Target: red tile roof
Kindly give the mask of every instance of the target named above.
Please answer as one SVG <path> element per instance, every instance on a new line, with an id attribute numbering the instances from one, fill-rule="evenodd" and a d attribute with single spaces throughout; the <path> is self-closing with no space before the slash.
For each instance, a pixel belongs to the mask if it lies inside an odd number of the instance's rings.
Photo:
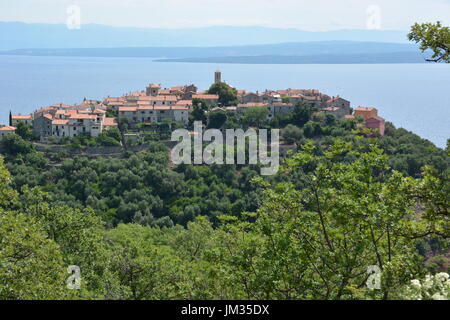
<path id="1" fill-rule="evenodd" d="M 118 126 L 117 122 L 115 118 L 111 118 L 107 117 L 104 120 L 103 125 L 106 126 Z"/>
<path id="2" fill-rule="evenodd" d="M 193 97 L 191 98 L 195 99 L 218 100 L 219 98 L 219 96 L 218 95 L 208 94 L 195 94 L 191 96 Z"/>
<path id="3" fill-rule="evenodd" d="M 94 115 L 86 114 L 72 114 L 70 117 L 70 119 L 85 119 L 92 120 L 98 118 Z"/>
<path id="4" fill-rule="evenodd" d="M 69 122 L 69 120 L 61 120 L 57 119 L 52 121 L 52 125 L 67 125 Z"/>
<path id="5" fill-rule="evenodd" d="M 176 105 L 192 105 L 192 100 L 180 100 L 178 101 L 177 101 Z"/>
<path id="6" fill-rule="evenodd" d="M 377 110 L 376 108 L 368 107 L 358 107 L 354 109 L 357 111 L 370 111 Z"/>
<path id="7" fill-rule="evenodd" d="M 21 120 L 32 120 L 32 116 L 30 115 L 12 115 L 12 119 Z"/>
<path id="8" fill-rule="evenodd" d="M 3 126 L 5 127 L 0 127 L 0 131 L 15 131 L 16 129 L 16 127 L 10 126 Z"/>
<path id="9" fill-rule="evenodd" d="M 119 107 L 119 112 L 133 112 L 137 111 L 137 107 Z"/>

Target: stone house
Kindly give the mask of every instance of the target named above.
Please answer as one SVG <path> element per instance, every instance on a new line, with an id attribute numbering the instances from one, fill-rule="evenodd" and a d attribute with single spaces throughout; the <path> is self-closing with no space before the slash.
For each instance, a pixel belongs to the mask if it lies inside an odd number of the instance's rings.
<path id="1" fill-rule="evenodd" d="M 367 128 L 375 130 L 380 133 L 380 135 L 384 136 L 385 132 L 385 119 L 381 117 L 377 116 L 375 116 L 368 119 L 367 119 L 365 124 L 366 128 Z"/>
<path id="2" fill-rule="evenodd" d="M 347 115 L 349 115 L 348 111 L 344 108 L 336 107 L 324 107 L 326 108 L 322 108 L 321 111 L 326 114 L 331 114 L 335 116 L 335 117 L 339 119 L 343 118 Z"/>
<path id="3" fill-rule="evenodd" d="M 358 107 L 355 109 L 354 116 L 357 117 L 362 117 L 366 120 L 370 118 L 378 116 L 378 111 L 376 108 L 366 107 Z"/>
<path id="4" fill-rule="evenodd" d="M 158 96 L 161 89 L 161 85 L 157 84 L 150 84 L 150 85 L 146 87 L 146 95 L 149 96 Z"/>
<path id="5" fill-rule="evenodd" d="M 219 103 L 219 96 L 214 94 L 193 94 L 192 97 L 192 99 L 199 99 L 203 100 L 210 105 L 218 105 Z"/>
<path id="6" fill-rule="evenodd" d="M 33 124 L 33 116 L 31 115 L 12 115 L 12 126 L 17 126 L 19 122 L 21 122 L 27 125 L 32 126 Z"/>
<path id="7" fill-rule="evenodd" d="M 10 134 L 15 133 L 16 127 L 10 126 L 2 126 L 4 127 L 0 127 L 0 140 L 4 138 L 5 137 Z"/>

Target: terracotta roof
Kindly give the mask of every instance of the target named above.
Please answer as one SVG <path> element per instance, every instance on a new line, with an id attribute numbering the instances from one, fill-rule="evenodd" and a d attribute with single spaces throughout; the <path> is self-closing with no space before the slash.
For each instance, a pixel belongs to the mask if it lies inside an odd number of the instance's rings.
<path id="1" fill-rule="evenodd" d="M 0 131 L 15 131 L 16 129 L 16 127 L 10 126 L 3 126 L 5 127 L 0 127 Z"/>
<path id="2" fill-rule="evenodd" d="M 172 95 L 159 95 L 157 96 L 147 96 L 139 97 L 138 101 L 145 101 L 149 102 L 156 101 L 177 101 L 178 99 L 176 96 Z"/>
<path id="3" fill-rule="evenodd" d="M 96 109 L 92 112 L 95 114 L 104 114 L 107 112 L 104 110 L 100 109 Z"/>
<path id="4" fill-rule="evenodd" d="M 53 116 L 50 114 L 45 114 L 43 117 L 50 120 L 53 120 Z"/>
<path id="5" fill-rule="evenodd" d="M 358 107 L 354 110 L 357 111 L 367 111 L 365 112 L 370 111 L 377 110 L 376 108 L 368 107 Z"/>
<path id="6" fill-rule="evenodd" d="M 133 112 L 137 111 L 137 107 L 119 107 L 119 112 Z"/>
<path id="7" fill-rule="evenodd" d="M 67 125 L 69 122 L 69 120 L 61 120 L 57 119 L 52 121 L 52 125 Z"/>
<path id="8" fill-rule="evenodd" d="M 108 105 L 114 106 L 118 106 L 126 104 L 125 103 L 125 101 L 121 100 L 116 100 L 118 101 L 112 101 L 108 102 L 107 101 Z"/>
<path id="9" fill-rule="evenodd" d="M 212 99 L 218 100 L 219 98 L 219 96 L 218 95 L 208 94 L 196 94 L 192 95 L 192 98 L 195 99 L 209 99 L 214 100 Z"/>
<path id="10" fill-rule="evenodd" d="M 70 117 L 70 119 L 96 119 L 97 117 L 95 115 L 85 114 L 72 114 Z"/>
<path id="11" fill-rule="evenodd" d="M 34 112 L 37 113 L 41 113 L 47 111 L 53 111 L 54 109 L 54 107 L 45 107 L 40 109 L 39 109 Z"/>
<path id="12" fill-rule="evenodd" d="M 115 118 L 112 118 L 106 117 L 103 122 L 103 125 L 106 126 L 118 126 L 118 125 Z"/>
<path id="13" fill-rule="evenodd" d="M 73 106 L 60 103 L 61 104 L 54 104 L 49 107 L 50 108 L 62 108 L 66 109 L 74 107 Z"/>
<path id="14" fill-rule="evenodd" d="M 32 116 L 30 115 L 12 115 L 12 119 L 23 120 L 32 120 Z"/>
<path id="15" fill-rule="evenodd" d="M 120 97 L 108 97 L 104 99 L 104 102 L 112 103 L 115 102 L 123 102 L 124 98 Z"/>
<path id="16" fill-rule="evenodd" d="M 151 105 L 142 105 L 138 106 L 137 110 L 141 111 L 146 110 L 152 110 L 155 108 Z"/>
<path id="17" fill-rule="evenodd" d="M 180 105 L 192 105 L 192 100 L 180 100 L 175 104 Z"/>

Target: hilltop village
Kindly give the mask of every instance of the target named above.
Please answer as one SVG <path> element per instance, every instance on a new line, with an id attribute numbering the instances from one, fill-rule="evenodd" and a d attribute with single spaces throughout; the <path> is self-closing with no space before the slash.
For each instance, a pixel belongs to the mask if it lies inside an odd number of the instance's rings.
<path id="1" fill-rule="evenodd" d="M 131 92 L 119 97 L 108 97 L 101 101 L 84 99 L 81 104 L 75 105 L 55 104 L 35 111 L 29 115 L 10 115 L 10 122 L 8 126 L 0 127 L 0 139 L 9 134 L 15 132 L 19 122 L 29 126 L 41 142 L 55 141 L 83 136 L 97 137 L 101 134 L 126 122 L 127 128 L 132 128 L 136 132 L 144 126 L 164 122 L 175 122 L 181 126 L 188 127 L 190 122 L 190 116 L 195 109 L 202 105 L 206 114 L 220 113 L 244 116 L 248 110 L 265 109 L 265 121 L 269 122 L 273 119 L 292 114 L 298 105 L 311 107 L 315 112 L 332 115 L 337 119 L 355 119 L 359 117 L 365 127 L 383 135 L 385 130 L 385 120 L 379 116 L 376 108 L 368 107 L 358 107 L 352 110 L 350 101 L 338 96 L 332 97 L 317 90 L 307 89 L 266 90 L 262 92 L 251 92 L 232 88 L 236 95 L 236 100 L 224 103 L 220 92 L 213 94 L 211 90 L 200 92 L 195 85 L 187 85 L 168 88 L 162 88 L 160 84 L 149 84 L 144 91 Z M 214 85 L 226 84 L 222 82 L 222 75 L 220 71 L 216 71 L 214 75 Z"/>

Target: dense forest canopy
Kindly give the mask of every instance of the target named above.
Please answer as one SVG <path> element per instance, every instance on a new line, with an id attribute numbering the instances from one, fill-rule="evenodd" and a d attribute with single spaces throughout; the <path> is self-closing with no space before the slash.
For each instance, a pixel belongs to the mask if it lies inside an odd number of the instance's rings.
<path id="1" fill-rule="evenodd" d="M 357 130 L 358 120 L 342 120 L 316 114 L 311 110 L 298 108 L 292 116 L 274 119 L 266 127 L 281 128 L 284 141 L 298 145 L 298 151 L 287 156 L 278 175 L 260 178 L 258 165 L 188 165 L 172 166 L 167 146 L 153 138 L 137 141 L 146 145 L 143 152 L 126 152 L 114 158 L 69 156 L 69 152 L 57 154 L 37 151 L 26 128 L 3 139 L 0 144 L 4 159 L 0 164 L 0 299 L 343 299 L 443 298 L 450 284 L 441 272 L 449 271 L 449 150 L 443 150 L 407 131 L 388 124 L 385 136 Z M 259 112 L 250 112 L 240 119 L 229 113 L 224 119 L 215 119 L 210 125 L 230 128 L 253 125 L 258 122 Z M 68 144 L 68 148 L 79 148 L 83 145 L 115 145 L 114 141 L 120 142 L 120 133 L 114 132 L 95 140 L 79 140 Z M 66 289 L 67 266 L 80 266 L 82 278 L 81 290 Z M 371 290 L 365 285 L 368 278 L 367 267 L 377 265 L 382 273 L 380 290 Z M 425 288 L 411 285 L 430 280 L 434 285 Z M 425 278 L 428 272 L 437 276 Z"/>

